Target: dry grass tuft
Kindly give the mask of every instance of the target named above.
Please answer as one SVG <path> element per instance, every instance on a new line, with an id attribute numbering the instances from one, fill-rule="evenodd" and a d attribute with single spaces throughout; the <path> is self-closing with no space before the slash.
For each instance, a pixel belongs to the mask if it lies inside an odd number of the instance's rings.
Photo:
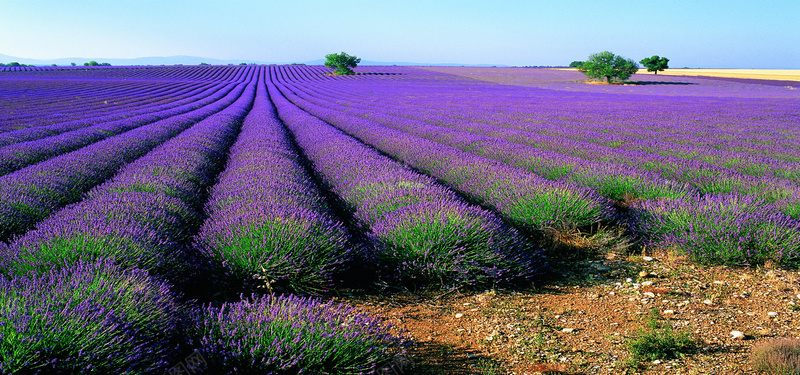
<path id="1" fill-rule="evenodd" d="M 753 348 L 751 359 L 752 366 L 755 370 L 763 373 L 781 375 L 796 375 L 800 374 L 800 340 L 796 339 L 775 339 L 756 344 Z"/>
<path id="2" fill-rule="evenodd" d="M 604 254 L 615 253 L 626 253 L 632 244 L 622 228 L 616 227 L 594 226 L 590 228 L 580 228 L 565 225 L 565 226 L 546 228 L 543 233 L 542 244 L 549 258 L 563 260 L 580 260 Z"/>

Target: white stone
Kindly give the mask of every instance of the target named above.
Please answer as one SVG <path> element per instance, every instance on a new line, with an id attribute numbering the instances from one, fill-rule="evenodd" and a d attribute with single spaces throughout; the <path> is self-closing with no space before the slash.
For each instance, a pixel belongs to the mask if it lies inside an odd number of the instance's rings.
<path id="1" fill-rule="evenodd" d="M 768 312 L 767 315 L 773 317 L 775 317 L 779 314 L 776 312 Z"/>
<path id="2" fill-rule="evenodd" d="M 653 258 L 648 256 L 644 256 L 642 259 L 645 261 L 652 261 L 655 259 Z"/>
<path id="3" fill-rule="evenodd" d="M 561 332 L 566 333 L 572 333 L 574 330 L 574 328 L 563 328 L 561 331 Z"/>
<path id="4" fill-rule="evenodd" d="M 674 310 L 665 310 L 663 313 L 666 315 L 670 315 L 674 314 Z"/>
<path id="5" fill-rule="evenodd" d="M 640 284 L 643 286 L 649 286 L 653 284 L 653 281 L 645 281 Z"/>
<path id="6" fill-rule="evenodd" d="M 655 294 L 651 292 L 645 292 L 642 294 L 648 297 L 653 298 L 655 297 Z"/>
<path id="7" fill-rule="evenodd" d="M 456 313 L 458 314 L 455 314 L 455 318 L 462 318 L 464 314 L 460 313 Z"/>
<path id="8" fill-rule="evenodd" d="M 744 339 L 745 336 L 743 332 L 736 330 L 730 332 L 732 339 L 736 340 L 740 340 Z"/>
<path id="9" fill-rule="evenodd" d="M 652 362 L 652 363 L 657 365 L 663 363 L 659 360 L 656 360 Z"/>
<path id="10" fill-rule="evenodd" d="M 712 301 L 708 299 L 707 299 L 703 301 L 704 304 L 709 305 L 713 305 L 713 301 Z"/>

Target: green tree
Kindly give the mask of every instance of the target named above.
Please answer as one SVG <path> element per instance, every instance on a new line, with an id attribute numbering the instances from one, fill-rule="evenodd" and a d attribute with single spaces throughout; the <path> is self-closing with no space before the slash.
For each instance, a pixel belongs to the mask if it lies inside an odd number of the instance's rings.
<path id="1" fill-rule="evenodd" d="M 343 52 L 339 54 L 329 54 L 325 56 L 326 59 L 325 66 L 331 69 L 335 69 L 334 74 L 339 75 L 351 75 L 356 73 L 351 69 L 356 67 L 358 63 L 360 63 L 361 59 L 354 56 L 349 55 Z"/>
<path id="2" fill-rule="evenodd" d="M 574 61 L 569 64 L 570 69 L 571 68 L 580 68 L 583 64 L 585 62 L 581 61 Z"/>
<path id="3" fill-rule="evenodd" d="M 642 59 L 640 63 L 647 68 L 648 71 L 653 71 L 657 76 L 657 72 L 669 68 L 668 63 L 669 59 L 665 57 L 659 57 L 658 55 L 654 55 L 654 56 Z"/>
<path id="4" fill-rule="evenodd" d="M 601 52 L 590 55 L 588 60 L 583 63 L 578 69 L 586 74 L 590 78 L 601 79 L 605 78 L 609 84 L 614 78 L 623 81 L 627 80 L 630 76 L 638 71 L 638 66 L 633 60 L 624 58 L 607 51 Z"/>
<path id="5" fill-rule="evenodd" d="M 93 60 L 88 62 L 87 62 L 82 65 L 86 66 L 97 66 L 101 65 L 97 62 Z"/>

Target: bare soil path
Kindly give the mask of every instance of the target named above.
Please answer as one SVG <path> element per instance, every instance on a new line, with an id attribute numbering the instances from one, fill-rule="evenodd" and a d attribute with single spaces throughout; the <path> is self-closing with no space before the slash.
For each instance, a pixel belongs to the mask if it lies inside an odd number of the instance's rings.
<path id="1" fill-rule="evenodd" d="M 402 374 L 521 374 L 555 373 L 572 374 L 754 374 L 749 362 L 751 347 L 758 342 L 780 337 L 800 337 L 800 272 L 765 268 L 735 269 L 724 267 L 704 267 L 692 264 L 683 259 L 666 256 L 622 256 L 611 253 L 604 258 L 560 265 L 557 278 L 527 290 L 497 290 L 420 295 L 408 292 L 383 295 L 354 295 L 337 299 L 380 315 L 407 332 L 418 344 L 410 351 L 415 367 L 403 369 Z M 627 344 L 639 334 L 645 319 L 655 309 L 660 320 L 672 326 L 676 332 L 688 332 L 698 345 L 682 358 L 642 362 L 633 362 Z M 731 331 L 742 331 L 744 338 L 733 338 Z"/>

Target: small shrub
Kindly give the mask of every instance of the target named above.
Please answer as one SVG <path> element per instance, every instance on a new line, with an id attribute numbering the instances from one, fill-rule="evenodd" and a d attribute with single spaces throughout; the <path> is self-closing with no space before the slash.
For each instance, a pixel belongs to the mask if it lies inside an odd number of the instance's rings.
<path id="1" fill-rule="evenodd" d="M 796 339 L 776 339 L 759 343 L 753 347 L 753 351 L 751 357 L 751 362 L 754 370 L 769 374 L 784 375 L 795 375 L 800 374 L 800 340 Z"/>
<path id="2" fill-rule="evenodd" d="M 684 355 L 694 349 L 696 343 L 688 336 L 688 332 L 682 332 L 676 333 L 669 324 L 660 321 L 658 310 L 653 309 L 647 317 L 645 323 L 645 328 L 640 330 L 635 339 L 627 343 L 628 348 L 636 361 L 650 361 L 660 359 L 669 359 Z"/>

